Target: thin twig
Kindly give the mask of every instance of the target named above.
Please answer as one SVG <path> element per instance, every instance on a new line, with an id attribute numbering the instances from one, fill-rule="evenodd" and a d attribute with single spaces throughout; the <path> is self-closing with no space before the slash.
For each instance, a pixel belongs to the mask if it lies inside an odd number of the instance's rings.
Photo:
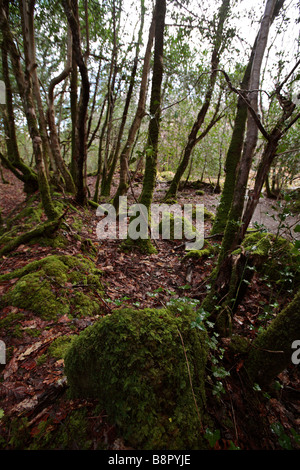
<path id="1" fill-rule="evenodd" d="M 186 361 L 188 372 L 191 389 L 193 396 L 194 401 L 197 413 L 201 428 L 201 431 L 203 431 L 203 426 L 199 410 L 196 399 L 195 394 L 193 388 L 192 380 L 190 370 L 189 364 L 188 360 L 184 343 L 181 333 L 180 332 L 178 328 L 177 330 L 180 337 L 183 348 L 184 353 Z"/>

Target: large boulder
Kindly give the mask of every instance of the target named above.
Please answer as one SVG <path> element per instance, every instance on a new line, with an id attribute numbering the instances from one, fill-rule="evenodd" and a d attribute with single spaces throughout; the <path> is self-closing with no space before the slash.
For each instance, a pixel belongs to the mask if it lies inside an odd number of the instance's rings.
<path id="1" fill-rule="evenodd" d="M 107 413 L 112 423 L 116 424 L 124 439 L 135 449 L 198 449 L 202 447 L 200 434 L 201 424 L 201 416 L 205 402 L 204 378 L 207 355 L 207 333 L 191 326 L 196 314 L 189 304 L 179 304 L 161 309 L 134 310 L 129 308 L 117 310 L 88 327 L 73 341 L 65 357 L 65 369 L 71 397 L 97 398 Z"/>

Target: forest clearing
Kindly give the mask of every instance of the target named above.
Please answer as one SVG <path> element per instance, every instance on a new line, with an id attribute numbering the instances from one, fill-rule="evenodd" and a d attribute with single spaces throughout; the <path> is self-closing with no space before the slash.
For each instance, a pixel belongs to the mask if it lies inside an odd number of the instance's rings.
<path id="1" fill-rule="evenodd" d="M 1 49 L 0 94 L 0 450 L 99 450 L 113 452 L 158 451 L 300 450 L 300 303 L 299 70 L 299 5 L 297 1 L 265 0 L 246 7 L 243 1 L 223 0 L 216 2 L 179 1 L 65 0 L 54 2 L 0 0 Z M 156 239 L 150 229 L 155 203 L 162 210 Z M 121 219 L 134 229 L 121 238 L 110 233 L 121 233 Z M 197 240 L 204 238 L 200 247 L 187 250 L 187 240 Z M 202 207 L 202 233 L 198 234 L 198 209 Z M 129 209 L 124 214 L 121 200 L 126 195 Z M 185 219 L 184 207 L 190 207 L 192 219 Z M 98 228 L 107 223 L 106 237 Z"/>

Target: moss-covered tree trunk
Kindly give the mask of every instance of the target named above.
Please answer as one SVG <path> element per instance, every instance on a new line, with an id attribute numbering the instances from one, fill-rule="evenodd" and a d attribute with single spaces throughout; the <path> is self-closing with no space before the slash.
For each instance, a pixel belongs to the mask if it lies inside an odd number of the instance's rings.
<path id="1" fill-rule="evenodd" d="M 161 113 L 161 87 L 163 75 L 163 60 L 164 38 L 164 34 L 166 7 L 166 0 L 157 0 L 156 5 L 155 40 L 153 73 L 150 106 L 150 120 L 148 132 L 148 136 L 146 150 L 146 157 L 145 172 L 143 182 L 143 186 L 139 202 L 144 205 L 149 210 L 152 200 L 153 194 L 155 187 L 157 167 L 157 160 L 159 136 Z"/>
<path id="2" fill-rule="evenodd" d="M 128 164 L 130 153 L 133 147 L 135 139 L 145 114 L 145 109 L 147 90 L 147 79 L 149 74 L 151 54 L 155 30 L 155 12 L 150 26 L 147 44 L 143 64 L 142 75 L 139 94 L 139 98 L 136 113 L 129 130 L 127 140 L 120 155 L 120 175 L 119 184 L 113 202 L 116 209 L 118 208 L 119 196 L 126 194 L 128 185 Z"/>
<path id="3" fill-rule="evenodd" d="M 248 179 L 252 161 L 253 154 L 257 143 L 258 131 L 257 123 L 254 116 L 248 109 L 247 126 L 246 137 L 235 183 L 231 207 L 229 213 L 218 259 L 217 267 L 214 273 L 213 287 L 203 302 L 203 307 L 215 316 L 216 312 L 215 306 L 219 304 L 220 311 L 218 318 L 223 315 L 227 318 L 222 322 L 230 322 L 232 299 L 236 299 L 238 294 L 237 290 L 243 278 L 238 279 L 237 272 L 244 276 L 244 257 L 233 258 L 232 253 L 242 241 L 240 238 L 240 227 L 241 225 Z M 260 30 L 258 34 L 256 48 L 251 70 L 249 85 L 251 92 L 248 101 L 252 109 L 257 113 L 258 99 L 258 91 L 259 87 L 261 66 L 267 42 L 269 30 L 275 12 L 276 0 L 268 0 L 266 4 L 264 15 L 261 22 Z M 223 332 L 228 328 L 222 328 Z"/>
<path id="4" fill-rule="evenodd" d="M 227 152 L 225 164 L 225 179 L 219 205 L 218 206 L 214 223 L 211 232 L 212 234 L 223 233 L 225 229 L 234 194 L 238 166 L 242 155 L 244 141 L 248 112 L 248 108 L 243 96 L 239 96 L 237 104 L 237 108 L 233 130 L 229 147 Z M 249 90 L 249 85 L 252 66 L 258 43 L 259 33 L 258 33 L 251 51 L 251 55 L 242 79 L 241 88 L 243 94 Z M 271 25 L 282 7 L 284 0 L 277 0 L 271 19 L 270 23 Z"/>
<path id="5" fill-rule="evenodd" d="M 32 86 L 32 91 L 37 109 L 37 118 L 39 125 L 39 133 L 42 141 L 44 165 L 48 179 L 50 175 L 50 167 L 53 172 L 52 180 L 56 183 L 58 175 L 57 170 L 56 163 L 53 156 L 48 136 L 45 113 L 40 91 L 40 83 L 37 72 L 37 66 L 35 40 L 34 21 L 35 0 L 19 0 L 22 29 L 23 33 L 23 39 L 25 54 L 26 65 L 30 75 Z"/>
<path id="6" fill-rule="evenodd" d="M 39 188 L 44 209 L 49 220 L 57 219 L 57 213 L 51 197 L 50 188 L 44 161 L 43 153 L 42 140 L 40 136 L 35 110 L 30 72 L 30 65 L 26 48 L 26 42 L 24 42 L 24 47 L 26 67 L 24 74 L 21 64 L 19 52 L 14 42 L 10 29 L 5 9 L 2 2 L 0 2 L 0 23 L 3 35 L 10 54 L 13 69 L 24 108 L 26 116 L 29 132 L 32 142 L 38 178 Z"/>
<path id="7" fill-rule="evenodd" d="M 279 313 L 266 330 L 259 334 L 252 344 L 249 354 L 245 363 L 245 367 L 252 381 L 263 386 L 268 386 L 275 377 L 292 363 L 292 356 L 293 352 L 292 345 L 294 341 L 300 339 L 300 290 L 291 302 Z"/>
<path id="8" fill-rule="evenodd" d="M 74 58 L 79 69 L 81 80 L 81 93 L 78 110 L 77 123 L 78 150 L 75 154 L 76 158 L 75 162 L 76 170 L 76 202 L 82 205 L 86 205 L 87 199 L 86 171 L 87 151 L 87 114 L 89 98 L 90 86 L 87 67 L 84 60 L 81 48 L 81 43 L 80 26 L 76 16 L 77 7 L 73 9 L 74 2 L 71 4 L 69 0 L 62 0 L 63 7 L 72 33 Z"/>
<path id="9" fill-rule="evenodd" d="M 36 173 L 22 161 L 19 152 L 16 134 L 15 121 L 13 108 L 13 104 L 11 82 L 9 74 L 8 59 L 8 47 L 4 39 L 1 45 L 2 59 L 2 68 L 6 94 L 6 108 L 3 112 L 3 117 L 6 137 L 5 141 L 6 143 L 7 155 L 9 162 L 8 167 L 20 180 L 24 182 L 24 189 L 26 193 L 30 194 L 38 190 L 38 179 Z M 2 162 L 7 166 L 7 162 L 4 160 L 5 156 L 1 155 Z"/>

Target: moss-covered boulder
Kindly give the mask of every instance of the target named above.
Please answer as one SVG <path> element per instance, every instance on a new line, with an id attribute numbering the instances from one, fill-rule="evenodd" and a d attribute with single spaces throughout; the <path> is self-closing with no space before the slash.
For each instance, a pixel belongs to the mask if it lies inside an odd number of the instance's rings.
<path id="1" fill-rule="evenodd" d="M 67 314 L 72 314 L 73 316 L 94 315 L 101 313 L 101 306 L 98 300 L 98 295 L 102 295 L 103 289 L 101 283 L 101 273 L 91 261 L 80 256 L 76 257 L 65 255 L 57 256 L 53 255 L 30 263 L 22 268 L 5 275 L 0 276 L 0 283 L 9 279 L 18 279 L 14 286 L 2 297 L 1 303 L 5 305 L 10 305 L 29 310 L 39 315 L 46 320 Z"/>
<path id="2" fill-rule="evenodd" d="M 194 238 L 197 234 L 200 237 L 200 234 L 197 233 L 196 229 L 192 223 L 189 218 L 171 214 L 170 212 L 166 212 L 162 214 L 162 219 L 159 223 L 157 228 L 159 234 L 163 236 L 164 239 L 172 240 L 185 238 L 190 239 Z"/>
<path id="3" fill-rule="evenodd" d="M 146 309 L 142 310 L 124 309 L 117 310 L 84 330 L 72 343 L 65 356 L 65 370 L 72 397 L 96 398 L 107 412 L 111 422 L 116 424 L 126 441 L 136 449 L 201 449 L 200 424 L 197 409 L 202 413 L 205 402 L 204 375 L 207 352 L 206 332 L 191 328 L 191 324 L 195 319 L 196 314 L 189 305 L 179 305 L 161 309 Z"/>

